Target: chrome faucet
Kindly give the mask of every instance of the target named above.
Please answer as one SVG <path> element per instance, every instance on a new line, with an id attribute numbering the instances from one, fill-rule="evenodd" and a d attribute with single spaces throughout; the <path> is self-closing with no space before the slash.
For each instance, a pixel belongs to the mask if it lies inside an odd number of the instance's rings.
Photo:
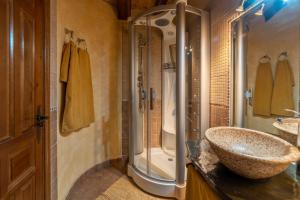
<path id="1" fill-rule="evenodd" d="M 300 112 L 290 109 L 284 109 L 285 111 L 293 113 L 296 117 L 300 117 Z"/>

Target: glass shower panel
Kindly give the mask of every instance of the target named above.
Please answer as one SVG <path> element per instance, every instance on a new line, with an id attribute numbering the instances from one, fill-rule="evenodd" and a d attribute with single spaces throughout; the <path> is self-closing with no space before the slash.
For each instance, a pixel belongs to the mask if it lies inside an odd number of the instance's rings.
<path id="1" fill-rule="evenodd" d="M 147 36 L 147 26 L 143 25 L 136 25 L 134 28 L 134 55 L 135 77 L 135 86 L 136 90 L 135 93 L 135 97 L 136 105 L 135 103 L 136 117 L 136 133 L 137 133 L 134 137 L 134 161 L 135 167 L 147 175 L 148 170 L 147 153 L 147 112 L 147 82 L 146 78 L 147 68 L 148 53 L 147 46 L 148 41 Z M 144 25 L 147 22 L 143 21 Z"/>
<path id="2" fill-rule="evenodd" d="M 175 167 L 176 163 L 175 154 L 176 128 L 175 101 L 175 87 L 176 43 L 176 26 L 172 23 L 176 12 L 170 11 L 151 14 L 141 19 L 136 22 L 134 33 L 134 43 L 136 90 L 136 104 L 138 105 L 137 112 L 137 126 L 136 124 L 137 133 L 135 136 L 135 149 L 134 164 L 136 168 L 151 177 L 166 181 L 175 180 Z M 167 138 L 169 148 L 164 148 L 167 146 L 162 144 L 162 138 Z M 164 118 L 164 129 L 162 126 Z M 167 129 L 168 135 L 166 133 Z"/>

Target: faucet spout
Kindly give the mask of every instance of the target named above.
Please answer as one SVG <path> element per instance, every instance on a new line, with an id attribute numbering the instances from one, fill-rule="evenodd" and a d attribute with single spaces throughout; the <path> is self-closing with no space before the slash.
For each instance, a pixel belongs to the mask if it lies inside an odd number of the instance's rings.
<path id="1" fill-rule="evenodd" d="M 284 109 L 285 111 L 293 113 L 296 117 L 300 117 L 300 112 L 290 109 Z"/>

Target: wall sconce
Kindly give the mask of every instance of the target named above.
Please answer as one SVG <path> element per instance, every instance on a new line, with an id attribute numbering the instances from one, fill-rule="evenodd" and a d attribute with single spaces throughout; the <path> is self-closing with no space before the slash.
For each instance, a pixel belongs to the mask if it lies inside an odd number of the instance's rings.
<path id="1" fill-rule="evenodd" d="M 236 10 L 238 12 L 243 12 L 244 10 L 244 5 L 246 0 L 243 0 L 241 4 Z"/>

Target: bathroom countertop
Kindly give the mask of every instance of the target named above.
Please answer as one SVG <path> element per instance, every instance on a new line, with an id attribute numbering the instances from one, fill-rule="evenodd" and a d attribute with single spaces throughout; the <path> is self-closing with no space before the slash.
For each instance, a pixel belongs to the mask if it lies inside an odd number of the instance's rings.
<path id="1" fill-rule="evenodd" d="M 214 169 L 205 170 L 199 160 L 199 156 L 201 153 L 201 145 L 196 145 L 196 142 L 188 141 L 187 146 L 190 160 L 193 165 L 200 174 L 222 199 L 228 199 L 239 200 L 243 199 L 256 200 L 274 200 L 278 199 L 283 200 L 287 199 L 292 200 L 300 200 L 300 176 L 296 174 L 296 165 L 292 164 L 289 167 L 289 168 L 280 174 L 268 179 L 260 180 L 253 180 L 247 179 L 235 174 L 227 169 L 225 166 L 218 162 L 216 163 Z"/>

